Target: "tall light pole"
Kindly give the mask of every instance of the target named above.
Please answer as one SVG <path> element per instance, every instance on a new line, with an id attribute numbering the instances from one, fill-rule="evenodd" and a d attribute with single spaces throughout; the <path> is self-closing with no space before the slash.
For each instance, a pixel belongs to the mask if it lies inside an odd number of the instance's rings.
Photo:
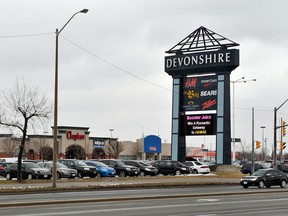
<path id="1" fill-rule="evenodd" d="M 262 129 L 262 153 L 263 157 L 262 155 L 263 159 L 264 161 L 266 158 L 266 143 L 264 143 L 265 139 L 264 134 L 264 129 L 267 127 L 264 126 L 259 127 Z"/>
<path id="2" fill-rule="evenodd" d="M 52 187 L 56 187 L 57 181 L 57 161 L 58 145 L 57 141 L 58 131 L 58 40 L 59 36 L 62 31 L 73 18 L 76 14 L 81 13 L 87 13 L 88 11 L 88 9 L 84 9 L 80 11 L 79 11 L 74 14 L 73 15 L 60 30 L 56 29 L 56 40 L 55 67 L 55 81 L 54 100 L 54 120 L 53 139 L 53 162 L 52 181 Z"/>
<path id="3" fill-rule="evenodd" d="M 233 160 L 231 161 L 235 161 L 235 137 L 236 139 L 235 134 L 235 83 L 241 83 L 241 82 L 245 83 L 251 81 L 256 81 L 256 79 L 245 80 L 245 77 L 242 77 L 234 81 L 229 81 L 232 83 L 233 99 L 233 123 L 232 121 L 233 129 L 232 136 L 233 136 L 232 140 L 233 146 Z"/>
<path id="4" fill-rule="evenodd" d="M 111 134 L 110 133 L 111 136 L 110 137 L 112 138 L 112 134 L 114 130 L 115 129 L 109 129 L 109 130 Z"/>

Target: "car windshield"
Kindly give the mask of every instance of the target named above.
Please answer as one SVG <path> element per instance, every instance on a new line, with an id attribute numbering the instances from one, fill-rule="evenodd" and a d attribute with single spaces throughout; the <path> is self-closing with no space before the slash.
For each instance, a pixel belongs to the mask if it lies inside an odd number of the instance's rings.
<path id="1" fill-rule="evenodd" d="M 57 168 L 67 168 L 67 166 L 65 166 L 65 165 L 61 163 L 57 163 Z"/>
<path id="2" fill-rule="evenodd" d="M 252 176 L 263 176 L 266 172 L 267 170 L 260 169 L 255 172 L 250 175 Z"/>
<path id="3" fill-rule="evenodd" d="M 179 166 L 183 166 L 184 165 L 180 162 L 177 162 L 178 167 Z"/>
<path id="4" fill-rule="evenodd" d="M 141 161 L 138 162 L 138 163 L 144 166 L 151 166 L 149 164 Z"/>
<path id="5" fill-rule="evenodd" d="M 23 163 L 23 165 L 27 168 L 40 168 L 40 166 L 36 165 L 38 164 L 32 163 Z"/>
<path id="6" fill-rule="evenodd" d="M 100 167 L 109 167 L 107 165 L 101 162 L 95 161 L 89 163 L 93 163 L 95 166 Z"/>
<path id="7" fill-rule="evenodd" d="M 120 166 L 126 166 L 126 165 L 123 161 L 119 160 L 118 162 L 117 160 L 117 165 Z"/>
<path id="8" fill-rule="evenodd" d="M 87 164 L 86 164 L 82 161 L 75 161 L 75 163 L 79 166 L 87 166 Z"/>

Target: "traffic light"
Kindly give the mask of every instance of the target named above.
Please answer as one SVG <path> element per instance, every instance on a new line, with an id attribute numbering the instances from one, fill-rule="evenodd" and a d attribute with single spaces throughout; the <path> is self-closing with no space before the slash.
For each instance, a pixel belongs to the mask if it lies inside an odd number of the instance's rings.
<path id="1" fill-rule="evenodd" d="M 282 150 L 286 148 L 286 142 L 280 142 L 280 149 Z"/>
<path id="2" fill-rule="evenodd" d="M 260 141 L 256 141 L 256 149 L 259 149 L 261 146 L 261 142 Z"/>
<path id="3" fill-rule="evenodd" d="M 282 120 L 282 136 L 284 137 L 286 134 L 286 121 Z"/>

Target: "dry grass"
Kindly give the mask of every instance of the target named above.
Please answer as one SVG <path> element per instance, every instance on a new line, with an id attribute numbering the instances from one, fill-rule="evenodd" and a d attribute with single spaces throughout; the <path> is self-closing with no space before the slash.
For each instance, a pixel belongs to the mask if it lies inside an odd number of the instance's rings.
<path id="1" fill-rule="evenodd" d="M 133 180 L 135 180 L 139 181 L 139 180 L 143 181 L 151 179 L 157 180 L 157 179 L 161 180 L 162 179 L 173 179 L 176 177 L 174 176 L 168 176 L 158 175 L 160 176 L 156 176 L 136 177 L 131 177 L 119 178 L 117 177 L 113 178 L 109 177 L 105 178 L 97 178 L 69 179 L 61 179 L 56 181 L 59 182 L 109 182 L 114 182 L 118 181 L 122 182 L 126 181 L 133 182 Z M 177 178 L 230 178 L 235 179 L 235 178 L 239 179 L 244 176 L 247 176 L 247 174 L 243 174 L 239 172 L 212 172 L 210 173 L 215 175 L 200 175 L 190 176 L 192 175 L 186 176 L 180 176 Z M 51 183 L 52 185 L 52 180 L 35 179 L 33 180 L 24 180 L 20 183 L 29 185 L 32 183 Z M 0 189 L 2 184 L 15 184 L 19 183 L 15 180 L 10 181 L 6 180 L 1 180 L 0 183 Z"/>

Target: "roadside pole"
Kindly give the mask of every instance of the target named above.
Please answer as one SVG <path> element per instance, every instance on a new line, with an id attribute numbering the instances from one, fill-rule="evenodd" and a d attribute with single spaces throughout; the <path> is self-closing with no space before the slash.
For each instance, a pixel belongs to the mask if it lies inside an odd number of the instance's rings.
<path id="1" fill-rule="evenodd" d="M 255 172 L 254 171 L 254 107 L 252 107 L 252 160 L 251 169 L 251 173 Z"/>

